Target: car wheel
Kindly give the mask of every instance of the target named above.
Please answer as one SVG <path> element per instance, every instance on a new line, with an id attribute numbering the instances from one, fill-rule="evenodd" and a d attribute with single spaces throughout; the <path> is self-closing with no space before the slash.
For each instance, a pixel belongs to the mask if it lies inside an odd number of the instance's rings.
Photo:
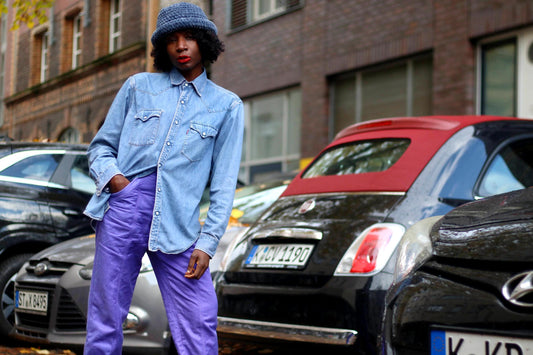
<path id="1" fill-rule="evenodd" d="M 2 291 L 1 295 L 0 332 L 0 338 L 6 338 L 13 327 L 14 323 L 14 290 L 15 276 L 26 260 L 27 260 L 34 254 L 19 254 L 10 257 L 0 263 L 0 290 Z"/>

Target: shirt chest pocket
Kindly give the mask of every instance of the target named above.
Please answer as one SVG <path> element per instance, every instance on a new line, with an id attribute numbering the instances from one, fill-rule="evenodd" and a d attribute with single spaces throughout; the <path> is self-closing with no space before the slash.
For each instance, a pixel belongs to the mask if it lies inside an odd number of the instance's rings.
<path id="1" fill-rule="evenodd" d="M 130 136 L 129 144 L 138 146 L 154 144 L 157 136 L 160 120 L 162 114 L 162 110 L 141 110 L 135 114 Z"/>
<path id="2" fill-rule="evenodd" d="M 197 161 L 206 156 L 212 156 L 208 154 L 210 148 L 211 150 L 218 132 L 216 128 L 208 125 L 193 122 L 191 123 L 186 135 L 184 142 L 182 153 L 185 156 L 191 161 Z"/>

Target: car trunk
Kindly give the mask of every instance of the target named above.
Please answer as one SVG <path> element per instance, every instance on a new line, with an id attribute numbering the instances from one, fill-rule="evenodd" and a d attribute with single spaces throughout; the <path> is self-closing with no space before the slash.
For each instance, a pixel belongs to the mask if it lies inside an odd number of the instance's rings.
<path id="1" fill-rule="evenodd" d="M 403 195 L 394 193 L 366 194 L 353 193 L 349 194 L 324 194 L 286 197 L 278 200 L 262 219 L 254 225 L 234 250 L 225 273 L 225 282 L 232 283 L 313 287 L 321 287 L 332 277 L 339 262 L 347 249 L 363 230 L 373 224 L 385 221 L 390 210 L 396 205 Z M 250 264 L 252 250 L 260 245 L 279 246 L 302 246 L 311 245 L 312 250 L 304 265 Z M 287 249 L 280 249 L 278 255 L 286 254 Z"/>

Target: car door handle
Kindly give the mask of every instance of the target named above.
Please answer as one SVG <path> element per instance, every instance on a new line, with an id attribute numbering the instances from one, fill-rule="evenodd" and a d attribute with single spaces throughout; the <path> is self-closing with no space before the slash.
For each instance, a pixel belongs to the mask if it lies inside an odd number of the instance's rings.
<path id="1" fill-rule="evenodd" d="M 68 216 L 79 216 L 80 214 L 80 212 L 76 210 L 70 209 L 64 209 L 63 211 L 63 215 L 64 214 Z"/>

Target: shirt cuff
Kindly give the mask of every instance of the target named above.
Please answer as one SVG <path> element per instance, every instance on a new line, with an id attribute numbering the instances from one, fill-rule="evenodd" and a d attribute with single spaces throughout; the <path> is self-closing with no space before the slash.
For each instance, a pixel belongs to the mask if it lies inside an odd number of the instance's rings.
<path id="1" fill-rule="evenodd" d="M 111 167 L 105 171 L 100 174 L 96 183 L 97 191 L 96 189 L 96 194 L 99 196 L 104 190 L 111 179 L 116 175 L 120 175 L 123 173 L 119 171 L 119 169 L 115 167 Z"/>
<path id="2" fill-rule="evenodd" d="M 203 251 L 208 254 L 212 259 L 216 251 L 219 241 L 219 239 L 209 234 L 201 232 L 199 236 L 199 238 L 196 244 L 195 249 L 198 249 Z"/>

